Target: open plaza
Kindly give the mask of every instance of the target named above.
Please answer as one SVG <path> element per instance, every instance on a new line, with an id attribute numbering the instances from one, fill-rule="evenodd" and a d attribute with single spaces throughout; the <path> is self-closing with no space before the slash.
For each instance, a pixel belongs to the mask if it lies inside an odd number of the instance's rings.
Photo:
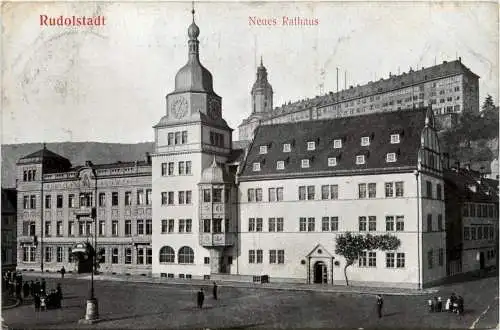
<path id="1" fill-rule="evenodd" d="M 329 287 L 328 292 L 320 285 L 303 289 L 299 286 L 294 290 L 284 286 L 242 285 L 219 283 L 218 300 L 212 298 L 212 281 L 161 282 L 145 277 L 124 276 L 114 279 L 98 276 L 95 285 L 99 306 L 99 323 L 92 325 L 82 325 L 77 323 L 85 315 L 85 304 L 89 286 L 88 276 L 70 275 L 62 280 L 54 274 L 46 279 L 48 290 L 61 282 L 64 297 L 61 309 L 36 312 L 31 299 L 18 306 L 3 311 L 4 327 L 11 329 L 30 328 L 51 329 L 108 328 L 122 329 L 169 328 L 200 329 L 287 328 L 414 328 L 492 329 L 498 326 L 498 276 L 494 272 L 481 277 L 471 276 L 453 284 L 447 284 L 428 290 L 385 289 L 381 291 L 384 299 L 383 317 L 379 319 L 376 310 L 375 288 L 362 288 Z M 449 297 L 453 292 L 465 298 L 465 311 L 463 315 L 447 313 L 429 313 L 427 300 L 436 296 Z M 204 287 L 205 297 L 203 308 L 199 310 L 196 304 L 196 294 L 200 287 Z M 40 274 L 24 274 L 24 280 L 41 279 Z"/>

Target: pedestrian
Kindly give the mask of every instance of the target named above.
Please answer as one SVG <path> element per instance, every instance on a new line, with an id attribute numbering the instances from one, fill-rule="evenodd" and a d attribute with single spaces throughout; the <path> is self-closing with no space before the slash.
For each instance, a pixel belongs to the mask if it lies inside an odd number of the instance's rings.
<path id="1" fill-rule="evenodd" d="M 197 294 L 197 298 L 198 308 L 200 308 L 200 310 L 203 306 L 204 299 L 204 295 L 203 288 L 200 288 L 200 289 Z"/>
<path id="2" fill-rule="evenodd" d="M 27 298 L 29 296 L 30 292 L 30 288 L 28 282 L 26 281 L 23 286 L 23 290 L 24 298 Z"/>
<path id="3" fill-rule="evenodd" d="M 451 300 L 449 297 L 446 302 L 445 307 L 446 312 L 450 312 L 451 306 Z"/>
<path id="4" fill-rule="evenodd" d="M 443 307 L 442 302 L 442 298 L 440 297 L 438 297 L 437 304 L 437 312 L 442 312 Z"/>
<path id="5" fill-rule="evenodd" d="M 60 271 L 61 273 L 61 278 L 64 279 L 64 274 L 65 276 L 66 271 L 64 267 L 63 265 Z"/>
<path id="6" fill-rule="evenodd" d="M 213 289 L 213 297 L 216 301 L 217 299 L 217 295 L 218 291 L 217 293 L 218 288 L 216 283 L 214 280 Z"/>
<path id="7" fill-rule="evenodd" d="M 438 298 L 436 297 L 435 296 L 433 302 L 434 312 L 438 312 L 439 311 L 438 308 Z"/>
<path id="8" fill-rule="evenodd" d="M 35 311 L 39 311 L 40 309 L 41 302 L 40 295 L 37 293 L 35 293 L 34 296 L 34 301 Z"/>
<path id="9" fill-rule="evenodd" d="M 458 313 L 459 315 L 463 315 L 464 309 L 464 300 L 462 296 L 458 296 L 457 303 L 458 301 Z"/>
<path id="10" fill-rule="evenodd" d="M 44 278 L 42 278 L 41 283 L 41 290 L 44 292 L 46 292 L 46 282 Z"/>
<path id="11" fill-rule="evenodd" d="M 429 299 L 428 302 L 428 308 L 429 312 L 433 312 L 434 309 L 433 304 L 433 303 L 432 299 Z"/>
<path id="12" fill-rule="evenodd" d="M 46 311 L 46 302 L 47 298 L 44 292 L 40 297 L 40 310 L 45 311 Z"/>
<path id="13" fill-rule="evenodd" d="M 21 294 L 22 292 L 22 287 L 21 283 L 17 282 L 16 285 L 16 299 L 19 299 L 22 303 L 22 298 Z"/>
<path id="14" fill-rule="evenodd" d="M 34 283 L 32 279 L 30 282 L 29 290 L 30 288 L 30 294 L 33 298 L 34 296 Z"/>
<path id="15" fill-rule="evenodd" d="M 377 294 L 377 305 L 378 317 L 381 318 L 382 318 L 383 299 L 383 297 L 379 294 Z"/>

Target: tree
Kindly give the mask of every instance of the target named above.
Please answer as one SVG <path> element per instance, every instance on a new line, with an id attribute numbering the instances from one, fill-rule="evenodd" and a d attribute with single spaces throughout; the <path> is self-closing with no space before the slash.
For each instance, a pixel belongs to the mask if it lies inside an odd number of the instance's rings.
<path id="1" fill-rule="evenodd" d="M 484 102 L 482 106 L 482 111 L 487 111 L 495 108 L 495 107 L 492 96 L 489 94 L 488 94 L 484 101 Z"/>
<path id="2" fill-rule="evenodd" d="M 401 243 L 397 237 L 389 235 L 378 235 L 374 236 L 369 234 L 365 235 L 353 235 L 349 232 L 344 234 L 337 237 L 335 253 L 344 257 L 346 261 L 344 268 L 344 272 L 346 284 L 349 285 L 347 274 L 347 268 L 353 264 L 358 258 L 362 251 L 371 250 L 379 249 L 384 251 L 397 249 Z"/>

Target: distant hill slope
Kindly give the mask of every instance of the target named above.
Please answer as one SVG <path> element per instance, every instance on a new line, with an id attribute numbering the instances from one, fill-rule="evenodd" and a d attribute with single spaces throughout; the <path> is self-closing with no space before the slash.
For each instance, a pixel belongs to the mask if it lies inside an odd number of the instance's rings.
<path id="1" fill-rule="evenodd" d="M 62 143 L 47 143 L 48 149 L 69 159 L 73 165 L 83 165 L 87 159 L 95 163 L 112 163 L 118 161 L 131 161 L 144 159 L 145 153 L 154 151 L 154 142 L 148 142 L 133 144 L 106 143 L 90 142 L 64 142 Z M 20 158 L 38 150 L 43 147 L 41 143 L 28 143 L 24 144 L 6 144 L 1 146 L 2 175 L 1 186 L 4 188 L 15 187 L 16 163 Z"/>

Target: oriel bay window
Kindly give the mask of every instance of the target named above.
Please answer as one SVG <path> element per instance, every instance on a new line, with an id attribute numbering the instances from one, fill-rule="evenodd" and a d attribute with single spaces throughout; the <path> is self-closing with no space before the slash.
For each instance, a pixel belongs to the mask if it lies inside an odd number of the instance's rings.
<path id="1" fill-rule="evenodd" d="M 213 233 L 222 233 L 222 219 L 218 218 L 214 218 L 216 219 L 213 219 Z"/>
<path id="2" fill-rule="evenodd" d="M 211 231 L 211 219 L 204 219 L 203 222 L 203 232 L 206 233 L 210 233 Z"/>
<path id="3" fill-rule="evenodd" d="M 203 202 L 211 202 L 211 190 L 209 189 L 203 189 Z"/>
<path id="4" fill-rule="evenodd" d="M 216 203 L 221 203 L 222 201 L 222 189 L 218 188 L 214 188 L 216 189 L 213 189 L 213 202 Z"/>

